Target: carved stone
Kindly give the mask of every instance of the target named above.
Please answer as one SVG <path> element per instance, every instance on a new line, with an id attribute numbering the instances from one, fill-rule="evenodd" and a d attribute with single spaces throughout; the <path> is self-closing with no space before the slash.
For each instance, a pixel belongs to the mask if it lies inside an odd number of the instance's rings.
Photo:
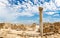
<path id="1" fill-rule="evenodd" d="M 42 11 L 43 13 L 43 8 L 41 7 L 39 7 L 39 11 L 40 19 L 40 33 L 42 37 L 43 35 L 43 22 L 42 17 L 43 19 Z"/>

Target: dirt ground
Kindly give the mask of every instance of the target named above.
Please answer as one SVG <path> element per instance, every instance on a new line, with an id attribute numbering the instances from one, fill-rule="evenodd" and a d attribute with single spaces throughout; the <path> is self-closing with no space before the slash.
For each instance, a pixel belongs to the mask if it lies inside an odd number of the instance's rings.
<path id="1" fill-rule="evenodd" d="M 38 36 L 39 33 L 38 33 L 34 31 L 20 31 L 9 29 L 1 29 L 0 32 L 0 38 L 40 38 L 42 37 L 40 35 Z M 60 38 L 60 34 L 59 33 L 55 33 L 51 35 L 46 35 L 41 38 L 44 38 Z M 29 35 L 30 35 L 30 36 L 29 37 Z M 34 36 L 35 35 L 37 36 Z"/>

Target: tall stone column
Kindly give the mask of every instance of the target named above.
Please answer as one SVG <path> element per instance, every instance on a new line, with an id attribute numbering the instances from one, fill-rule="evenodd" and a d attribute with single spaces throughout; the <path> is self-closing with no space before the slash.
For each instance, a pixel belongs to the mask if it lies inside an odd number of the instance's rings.
<path id="1" fill-rule="evenodd" d="M 43 18 L 42 20 L 43 17 L 43 13 L 42 15 L 43 9 L 42 7 L 39 7 L 39 11 L 40 19 L 40 33 L 42 38 L 43 34 Z"/>

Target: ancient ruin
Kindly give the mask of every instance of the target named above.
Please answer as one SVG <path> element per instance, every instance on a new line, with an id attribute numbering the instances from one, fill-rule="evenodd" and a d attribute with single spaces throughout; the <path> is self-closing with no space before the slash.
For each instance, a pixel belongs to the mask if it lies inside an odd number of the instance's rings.
<path id="1" fill-rule="evenodd" d="M 43 13 L 43 8 L 41 7 L 39 7 L 39 11 L 40 19 L 40 33 L 42 37 L 43 35 L 43 19 L 42 21 L 43 16 L 42 11 Z"/>
<path id="2" fill-rule="evenodd" d="M 55 22 L 55 23 L 46 23 L 46 22 L 45 23 L 43 22 L 43 8 L 42 7 L 37 8 L 39 9 L 39 18 L 41 18 L 39 19 L 39 25 L 36 24 L 36 23 L 32 23 L 31 25 L 29 24 L 29 25 L 25 25 L 25 24 L 0 23 L 0 38 L 60 38 L 60 22 Z M 38 30 L 39 29 L 39 30 Z M 39 31 L 39 32 L 38 32 Z"/>

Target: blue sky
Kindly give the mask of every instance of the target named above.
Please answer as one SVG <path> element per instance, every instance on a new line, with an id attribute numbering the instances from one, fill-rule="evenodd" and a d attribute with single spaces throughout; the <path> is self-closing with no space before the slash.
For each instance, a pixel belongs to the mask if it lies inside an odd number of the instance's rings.
<path id="1" fill-rule="evenodd" d="M 0 0 L 0 22 L 6 22 L 19 23 L 29 24 L 34 23 L 39 23 L 39 14 L 38 7 L 43 7 L 43 22 L 60 22 L 60 0 Z"/>

